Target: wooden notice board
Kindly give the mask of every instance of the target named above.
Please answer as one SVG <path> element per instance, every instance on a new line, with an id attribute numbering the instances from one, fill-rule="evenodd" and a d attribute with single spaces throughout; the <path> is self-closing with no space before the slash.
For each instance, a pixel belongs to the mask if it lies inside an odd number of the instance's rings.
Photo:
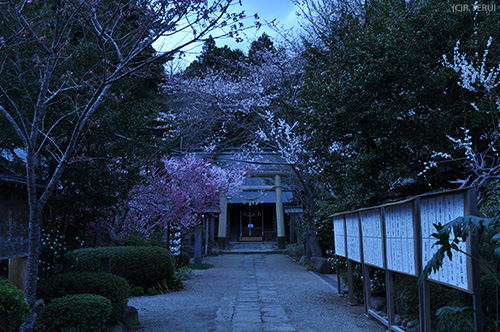
<path id="1" fill-rule="evenodd" d="M 438 249 L 432 246 L 438 240 L 431 235 L 437 231 L 433 224 L 445 224 L 455 219 L 466 215 L 465 206 L 465 197 L 466 191 L 463 192 L 457 192 L 440 195 L 433 195 L 421 198 L 421 221 L 422 243 L 422 255 L 423 265 L 424 267 Z M 468 266 L 470 265 L 469 258 L 463 253 L 453 251 L 453 257 L 451 261 L 446 256 L 442 266 L 437 273 L 431 273 L 428 279 L 467 291 L 471 291 L 469 270 Z M 461 242 L 457 246 L 463 251 L 469 253 L 468 244 Z"/>
<path id="2" fill-rule="evenodd" d="M 382 233 L 381 212 L 380 207 L 375 209 L 365 210 L 360 212 L 361 225 L 362 231 L 363 245 L 364 263 L 380 268 L 384 268 L 383 245 L 384 238 Z"/>
<path id="3" fill-rule="evenodd" d="M 414 220 L 413 201 L 406 202 L 387 206 L 385 208 L 386 241 L 387 259 L 387 269 L 397 272 L 417 276 L 414 233 Z"/>
<path id="4" fill-rule="evenodd" d="M 346 242 L 344 226 L 344 216 L 342 215 L 340 216 L 334 216 L 333 221 L 334 231 L 335 253 L 337 255 L 343 257 L 347 257 L 346 248 Z"/>
<path id="5" fill-rule="evenodd" d="M 347 242 L 347 258 L 354 261 L 362 263 L 361 256 L 360 243 L 360 231 L 358 213 L 354 213 L 345 215 L 346 234 Z"/>

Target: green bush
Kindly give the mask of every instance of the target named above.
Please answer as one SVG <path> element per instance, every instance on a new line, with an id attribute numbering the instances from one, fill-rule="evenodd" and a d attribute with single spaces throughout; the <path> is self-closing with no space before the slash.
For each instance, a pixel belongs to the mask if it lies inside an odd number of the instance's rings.
<path id="1" fill-rule="evenodd" d="M 136 297 L 139 296 L 143 296 L 145 295 L 145 291 L 144 291 L 143 287 L 139 286 L 134 286 L 136 287 L 132 287 L 130 291 L 130 296 Z"/>
<path id="2" fill-rule="evenodd" d="M 179 255 L 176 256 L 176 265 L 180 267 L 189 265 L 191 256 L 186 252 L 182 251 Z"/>
<path id="3" fill-rule="evenodd" d="M 80 332 L 103 331 L 106 329 L 106 324 L 111 314 L 112 308 L 111 301 L 103 296 L 91 294 L 76 294 L 54 299 L 45 308 L 41 314 L 39 324 L 39 329 L 48 332 L 58 332 L 65 328 L 77 328 Z"/>
<path id="4" fill-rule="evenodd" d="M 344 286 L 348 285 L 348 263 L 346 259 L 333 253 L 333 251 L 327 251 L 328 259 L 333 268 L 336 270 L 340 277 Z M 362 268 L 360 264 L 353 262 L 353 296 L 355 301 L 359 303 L 363 303 L 364 301 L 363 289 Z"/>
<path id="5" fill-rule="evenodd" d="M 148 240 L 138 236 L 129 236 L 126 238 L 122 239 L 122 242 L 124 246 L 151 246 L 150 242 Z"/>
<path id="6" fill-rule="evenodd" d="M 453 307 L 447 306 L 439 309 L 436 314 L 438 318 L 438 322 L 436 327 L 432 327 L 432 331 L 445 332 L 451 331 L 458 332 L 465 332 L 474 331 L 474 321 L 473 316 L 474 310 L 469 307 Z"/>
<path id="7" fill-rule="evenodd" d="M 292 257 L 298 260 L 303 256 L 305 255 L 305 249 L 304 244 L 300 243 L 295 243 L 297 244 L 290 244 L 286 246 L 287 254 Z"/>
<path id="8" fill-rule="evenodd" d="M 413 317 L 417 314 L 418 318 L 419 306 L 419 302 L 417 282 L 417 278 L 411 276 L 400 274 L 395 274 L 394 283 L 394 291 L 395 311 L 399 314 L 405 316 Z"/>
<path id="9" fill-rule="evenodd" d="M 110 318 L 111 322 L 117 322 L 121 320 L 125 317 L 130 288 L 128 283 L 124 278 L 104 272 L 84 272 L 82 273 L 67 273 L 56 275 L 47 279 L 40 280 L 38 284 L 38 298 L 44 299 L 45 303 L 50 303 L 53 299 L 69 295 L 90 293 L 91 294 L 100 295 L 110 300 L 112 305 L 112 312 Z"/>
<path id="10" fill-rule="evenodd" d="M 96 272 L 100 270 L 101 266 L 101 258 L 110 257 L 111 261 L 111 269 L 112 273 L 125 278 L 131 286 L 140 286 L 147 289 L 157 285 L 161 281 L 167 279 L 173 275 L 174 271 L 171 255 L 167 250 L 160 247 L 152 246 L 143 246 L 139 247 L 108 247 L 80 249 L 71 252 L 66 255 L 70 266 L 76 271 L 91 271 Z"/>
<path id="11" fill-rule="evenodd" d="M 14 331 L 18 331 L 25 319 L 30 312 L 30 309 L 24 298 L 24 293 L 11 284 L 6 279 L 0 278 L 0 331 L 4 331 L 9 332 Z"/>

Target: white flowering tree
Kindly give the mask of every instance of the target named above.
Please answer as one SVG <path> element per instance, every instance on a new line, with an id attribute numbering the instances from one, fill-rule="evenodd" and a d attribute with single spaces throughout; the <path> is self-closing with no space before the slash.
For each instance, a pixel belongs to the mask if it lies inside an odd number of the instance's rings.
<path id="1" fill-rule="evenodd" d="M 301 57 L 286 50 L 269 47 L 256 51 L 251 49 L 251 60 L 243 59 L 234 67 L 238 68 L 238 73 L 209 69 L 202 74 L 195 76 L 175 75 L 165 89 L 176 106 L 163 115 L 164 122 L 181 122 L 186 124 L 185 128 L 171 134 L 183 136 L 183 147 L 200 148 L 207 153 L 215 153 L 226 148 L 239 148 L 244 156 L 256 156 L 261 151 L 272 151 L 278 154 L 287 166 L 291 168 L 297 180 L 296 186 L 305 206 L 309 231 L 307 256 L 321 256 L 314 228 L 315 204 L 314 197 L 316 185 L 313 180 L 313 175 L 320 170 L 317 164 L 310 159 L 305 148 L 307 137 L 300 133 L 300 124 L 293 120 L 293 111 L 299 99 L 299 90 L 302 73 Z M 259 162 L 248 159 L 248 163 Z"/>
<path id="2" fill-rule="evenodd" d="M 470 132 L 470 128 L 462 127 L 463 137 L 446 136 L 453 144 L 455 153 L 435 152 L 431 155 L 431 160 L 424 162 L 424 170 L 418 174 L 423 176 L 434 167 L 451 161 L 459 164 L 465 177 L 451 181 L 461 188 L 470 187 L 476 187 L 478 194 L 478 206 L 482 205 L 490 195 L 500 189 L 500 156 L 498 152 L 500 148 L 500 96 L 497 91 L 500 84 L 500 64 L 489 66 L 488 55 L 492 40 L 491 36 L 487 43 L 485 51 L 480 59 L 470 59 L 465 52 L 460 51 L 460 42 L 456 43 L 452 61 L 443 54 L 443 64 L 460 75 L 458 83 L 462 88 L 476 94 L 480 101 L 471 103 L 470 110 L 479 116 L 490 115 L 491 121 L 488 127 L 482 129 L 482 135 L 477 139 L 475 144 Z"/>
<path id="3" fill-rule="evenodd" d="M 460 75 L 459 85 L 466 90 L 478 94 L 482 107 L 475 103 L 471 103 L 471 110 L 478 113 L 485 112 L 491 115 L 490 127 L 483 128 L 483 134 L 479 141 L 483 145 L 475 144 L 468 128 L 461 128 L 464 134 L 463 138 L 448 137 L 454 145 L 455 149 L 461 152 L 461 158 L 454 157 L 450 154 L 439 152 L 433 153 L 434 160 L 427 163 L 423 173 L 438 165 L 437 160 L 441 162 L 459 162 L 464 170 L 465 178 L 454 181 L 462 187 L 476 187 L 478 194 L 478 206 L 484 204 L 489 197 L 500 189 L 500 157 L 498 153 L 500 146 L 500 97 L 497 90 L 500 85 L 500 64 L 490 65 L 488 61 L 488 53 L 493 41 L 490 37 L 481 59 L 470 59 L 465 53 L 460 50 L 460 41 L 455 45 L 453 61 L 449 61 L 444 55 L 444 65 L 452 69 Z M 473 257 L 481 266 L 483 271 L 491 275 L 496 283 L 500 286 L 500 276 L 497 266 L 497 262 L 500 257 L 500 215 L 497 210 L 490 218 L 471 216 L 460 217 L 445 224 L 435 225 L 437 232 L 431 235 L 437 239 L 436 244 L 438 250 L 427 263 L 419 280 L 420 283 L 433 272 L 438 271 L 443 265 L 443 261 L 448 257 L 451 261 L 454 252 L 460 252 L 468 256 L 468 253 L 460 249 L 459 243 L 464 242 L 470 237 L 481 238 L 482 234 L 487 234 L 490 239 L 493 249 L 493 257 L 490 261 Z"/>
<path id="4" fill-rule="evenodd" d="M 301 134 L 299 130 L 300 124 L 297 122 L 290 123 L 274 114 L 270 111 L 265 111 L 261 116 L 263 121 L 256 133 L 264 149 L 270 149 L 277 152 L 292 170 L 294 175 L 296 191 L 301 199 L 306 212 L 306 255 L 308 258 L 313 257 L 322 256 L 321 250 L 319 246 L 315 224 L 316 210 L 315 196 L 318 185 L 314 178 L 321 172 L 321 165 L 316 162 L 306 148 L 308 139 L 306 135 Z"/>

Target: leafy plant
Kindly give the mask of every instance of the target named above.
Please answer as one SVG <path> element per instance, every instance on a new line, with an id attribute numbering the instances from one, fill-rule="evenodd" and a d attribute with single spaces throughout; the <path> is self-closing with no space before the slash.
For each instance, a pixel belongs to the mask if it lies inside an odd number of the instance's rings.
<path id="1" fill-rule="evenodd" d="M 208 263 L 192 263 L 194 264 L 189 264 L 188 267 L 192 269 L 202 270 L 209 269 L 213 267 L 213 265 Z"/>
<path id="2" fill-rule="evenodd" d="M 374 268 L 370 268 L 370 290 L 373 296 L 385 296 L 385 275 L 383 270 Z M 331 249 L 326 252 L 328 259 L 328 261 L 341 277 L 341 280 L 344 285 L 348 284 L 347 260 L 343 257 L 336 255 Z M 364 303 L 363 286 L 363 277 L 361 264 L 354 263 L 353 273 L 354 295 L 355 302 Z"/>
<path id="3" fill-rule="evenodd" d="M 138 296 L 142 296 L 146 294 L 143 288 L 144 287 L 139 286 L 135 286 L 131 288 L 130 292 L 130 296 L 134 297 Z"/>
<path id="4" fill-rule="evenodd" d="M 333 253 L 333 251 L 327 250 L 328 260 L 332 266 L 337 272 L 340 276 L 341 280 L 344 285 L 348 285 L 348 263 L 346 259 Z M 353 263 L 353 284 L 354 300 L 357 302 L 362 303 L 364 302 L 363 289 L 363 278 L 361 264 Z"/>
<path id="5" fill-rule="evenodd" d="M 315 221 L 317 233 L 318 241 L 321 248 L 323 252 L 325 252 L 333 247 L 333 224 L 329 218 L 316 218 Z"/>
<path id="6" fill-rule="evenodd" d="M 500 234 L 497 230 L 500 225 L 500 221 L 498 217 L 488 218 L 484 218 L 473 216 L 467 216 L 463 217 L 459 217 L 451 221 L 444 225 L 440 223 L 434 225 L 438 232 L 431 235 L 439 240 L 434 244 L 439 248 L 426 265 L 419 279 L 419 285 L 433 272 L 437 272 L 443 265 L 443 260 L 447 257 L 451 260 L 453 256 L 453 251 L 459 252 L 471 256 L 459 248 L 458 244 L 467 240 L 470 236 L 475 237 L 479 237 L 483 232 L 487 232 L 491 237 L 491 242 L 495 245 L 494 254 L 498 259 L 500 256 Z M 484 263 L 476 257 L 471 257 L 485 268 L 494 278 L 498 285 L 500 285 L 500 280 L 498 272 L 494 271 L 490 266 Z"/>
<path id="7" fill-rule="evenodd" d="M 152 295 L 165 294 L 171 292 L 181 291 L 184 287 L 183 281 L 184 277 L 182 273 L 176 273 L 167 279 L 163 280 L 159 282 L 154 286 L 147 289 L 146 294 L 148 295 Z"/>
<path id="8" fill-rule="evenodd" d="M 146 239 L 138 236 L 135 236 L 131 235 L 123 239 L 122 240 L 122 244 L 125 246 L 151 246 L 150 242 Z"/>
<path id="9" fill-rule="evenodd" d="M 69 250 L 83 247 L 84 241 L 78 237 L 75 238 L 71 241 L 56 228 L 46 228 L 42 230 L 41 247 L 41 253 L 39 263 L 39 271 L 40 275 L 45 276 L 52 275 L 61 272 L 63 268 L 63 264 L 64 256 Z"/>
<path id="10" fill-rule="evenodd" d="M 24 293 L 11 284 L 6 279 L 0 278 L 0 331 L 13 332 L 18 331 L 29 312 L 31 311 L 24 298 Z"/>
<path id="11" fill-rule="evenodd" d="M 179 255 L 176 256 L 176 260 L 177 266 L 181 267 L 184 266 L 189 265 L 190 261 L 190 255 L 186 252 L 182 251 Z"/>
<path id="12" fill-rule="evenodd" d="M 397 314 L 403 315 L 407 317 L 418 315 L 419 302 L 418 293 L 418 289 L 416 286 L 417 279 L 411 276 L 400 274 L 396 274 L 394 280 L 394 290 L 395 310 Z"/>
<path id="13" fill-rule="evenodd" d="M 301 257 L 305 255 L 305 249 L 304 244 L 300 243 L 293 243 L 295 244 L 291 244 L 287 245 L 286 250 L 287 254 L 291 257 L 298 261 Z"/>
<path id="14" fill-rule="evenodd" d="M 485 218 L 474 216 L 459 217 L 444 225 L 439 223 L 434 225 L 438 232 L 432 234 L 438 241 L 434 244 L 439 248 L 427 263 L 423 271 L 418 280 L 419 285 L 428 278 L 432 272 L 437 272 L 443 265 L 443 261 L 448 258 L 452 260 L 453 256 L 453 252 L 460 252 L 470 257 L 481 265 L 488 274 L 481 278 L 481 286 L 484 293 L 496 293 L 497 297 L 487 298 L 483 306 L 485 313 L 485 322 L 492 323 L 497 332 L 499 328 L 498 295 L 498 289 L 500 286 L 500 277 L 496 262 L 500 256 L 500 234 L 498 230 L 500 223 L 499 215 L 491 218 Z M 491 252 L 487 252 L 481 255 L 489 259 L 491 264 L 475 257 L 460 249 L 458 245 L 460 242 L 464 242 L 470 237 L 477 237 L 482 240 L 481 246 Z"/>
<path id="15" fill-rule="evenodd" d="M 438 331 L 448 331 L 452 330 L 458 332 L 466 332 L 474 330 L 474 326 L 473 322 L 472 315 L 475 311 L 470 307 L 457 307 L 445 306 L 437 310 L 436 315 L 439 320 L 436 329 Z"/>

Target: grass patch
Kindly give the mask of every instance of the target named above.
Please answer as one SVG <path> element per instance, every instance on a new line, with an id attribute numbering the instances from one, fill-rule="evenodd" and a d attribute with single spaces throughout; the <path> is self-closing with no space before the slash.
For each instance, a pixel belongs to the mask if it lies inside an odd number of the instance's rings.
<path id="1" fill-rule="evenodd" d="M 203 270 L 212 268 L 213 266 L 212 264 L 204 263 L 192 263 L 194 264 L 189 264 L 188 268 L 195 270 Z"/>

